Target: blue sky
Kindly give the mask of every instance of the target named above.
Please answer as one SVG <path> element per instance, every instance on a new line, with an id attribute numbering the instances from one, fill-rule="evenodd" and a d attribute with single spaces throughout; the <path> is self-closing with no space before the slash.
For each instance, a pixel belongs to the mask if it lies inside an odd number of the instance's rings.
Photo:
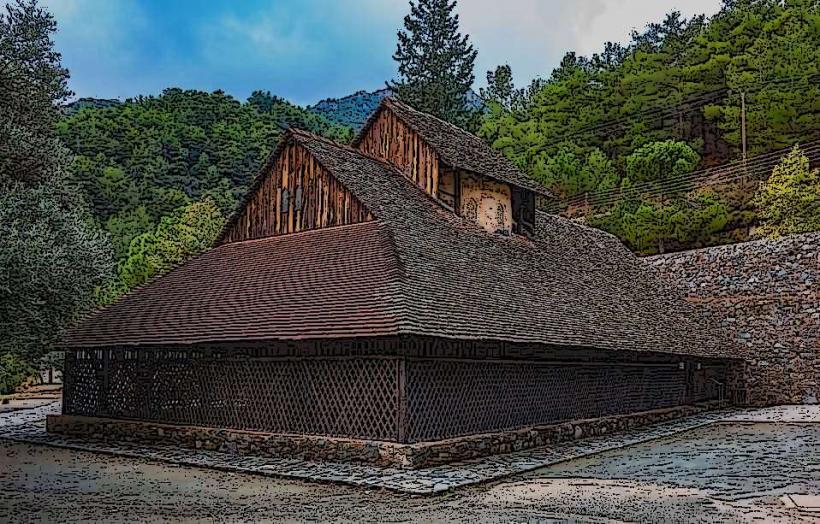
<path id="1" fill-rule="evenodd" d="M 244 0 L 240 1 L 146 0 L 41 0 L 54 14 L 58 22 L 57 47 L 72 75 L 70 85 L 77 95 L 122 99 L 140 94 L 155 94 L 170 86 L 206 90 L 221 89 L 243 100 L 255 89 L 265 89 L 301 105 L 314 103 L 322 98 L 343 96 L 360 89 L 378 89 L 396 73 L 391 57 L 403 16 L 409 11 L 407 0 Z M 660 19 L 667 10 L 678 9 L 688 16 L 703 12 L 710 15 L 719 9 L 720 0 L 459 0 L 462 31 L 468 33 L 479 53 L 475 72 L 478 86 L 483 84 L 486 71 L 501 63 L 510 63 L 518 84 L 549 73 L 568 49 L 591 55 L 607 40 L 627 41 L 630 30 Z"/>

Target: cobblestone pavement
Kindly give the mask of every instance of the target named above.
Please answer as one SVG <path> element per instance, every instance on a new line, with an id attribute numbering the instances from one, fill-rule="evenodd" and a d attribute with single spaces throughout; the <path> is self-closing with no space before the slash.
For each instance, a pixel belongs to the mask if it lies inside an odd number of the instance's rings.
<path id="1" fill-rule="evenodd" d="M 650 478 L 659 483 L 694 488 L 721 500 L 738 501 L 751 498 L 768 497 L 779 498 L 786 495 L 820 495 L 820 424 L 771 423 L 749 424 L 713 424 L 683 434 L 554 465 L 525 474 L 521 478 L 585 478 L 635 480 Z"/>
<path id="2" fill-rule="evenodd" d="M 555 450 L 551 460 L 570 459 L 517 477 L 500 479 L 431 497 L 372 488 L 369 478 L 386 478 L 401 486 L 396 472 L 343 465 L 294 463 L 289 466 L 306 480 L 314 472 L 332 477 L 345 475 L 355 487 L 276 478 L 285 468 L 280 461 L 249 462 L 240 457 L 165 448 L 115 447 L 81 441 L 58 440 L 45 434 L 43 419 L 46 413 L 59 411 L 59 402 L 33 409 L 0 414 L 0 522 L 133 521 L 198 521 L 469 522 L 692 522 L 817 522 L 817 516 L 783 504 L 779 495 L 817 495 L 819 491 L 820 423 L 820 407 L 793 406 L 763 410 L 714 413 L 626 435 L 597 439 Z M 542 450 L 422 472 L 423 479 L 448 480 L 447 474 L 463 479 L 484 467 L 507 474 L 517 465 L 536 464 L 550 456 Z"/>
<path id="3" fill-rule="evenodd" d="M 33 409 L 0 413 L 0 439 L 37 444 L 137 458 L 145 458 L 182 465 L 208 467 L 225 471 L 251 473 L 269 476 L 314 481 L 344 483 L 358 486 L 387 489 L 410 494 L 433 494 L 534 470 L 547 466 L 591 455 L 638 445 L 673 436 L 719 422 L 731 422 L 742 424 L 757 422 L 820 422 L 820 406 L 785 406 L 754 410 L 737 410 L 706 413 L 633 431 L 582 440 L 552 447 L 525 451 L 439 467 L 416 470 L 407 470 L 348 464 L 316 463 L 292 459 L 276 459 L 235 455 L 159 445 L 145 446 L 123 443 L 114 444 L 50 435 L 45 432 L 45 415 L 59 412 L 61 404 L 57 401 Z"/>
<path id="4" fill-rule="evenodd" d="M 167 463 L 0 440 L 0 522 L 178 522 L 257 522 L 261 521 L 314 522 L 454 522 L 484 523 L 511 522 L 652 522 L 675 523 L 750 522 L 760 523 L 817 522 L 798 510 L 764 498 L 724 501 L 696 488 L 664 484 L 647 475 L 637 479 L 557 478 L 544 477 L 501 480 L 434 496 L 416 496 L 395 492 L 333 484 L 311 483 Z"/>

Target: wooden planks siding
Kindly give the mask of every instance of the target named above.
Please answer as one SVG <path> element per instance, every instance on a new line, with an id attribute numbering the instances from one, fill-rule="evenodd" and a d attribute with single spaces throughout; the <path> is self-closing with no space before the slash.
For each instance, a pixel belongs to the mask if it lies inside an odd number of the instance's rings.
<path id="1" fill-rule="evenodd" d="M 292 143 L 285 147 L 275 162 L 272 170 L 262 182 L 224 238 L 223 243 L 240 241 L 327 227 L 368 221 L 373 219 L 372 214 L 302 146 Z M 287 210 L 283 212 L 282 201 L 286 190 L 288 197 Z M 294 201 L 298 192 L 301 197 L 301 206 Z"/>
<path id="2" fill-rule="evenodd" d="M 387 160 L 400 168 L 405 176 L 414 182 L 423 190 L 434 197 L 438 198 L 440 164 L 438 156 L 432 148 L 422 140 L 420 136 L 395 115 L 390 109 L 383 107 L 376 119 L 360 142 L 358 147 L 362 151 Z"/>

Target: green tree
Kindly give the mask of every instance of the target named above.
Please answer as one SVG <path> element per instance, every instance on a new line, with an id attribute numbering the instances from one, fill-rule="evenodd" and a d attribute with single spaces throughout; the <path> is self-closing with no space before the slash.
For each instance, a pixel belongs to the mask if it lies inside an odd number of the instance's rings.
<path id="1" fill-rule="evenodd" d="M 529 107 L 533 96 L 543 87 L 544 81 L 539 78 L 534 79 L 527 88 L 515 88 L 511 67 L 506 64 L 497 67 L 492 71 L 488 71 L 486 75 L 487 87 L 479 89 L 479 96 L 487 106 L 496 105 L 505 112 L 523 115 Z"/>
<path id="2" fill-rule="evenodd" d="M 590 182 L 588 182 L 589 191 L 595 190 L 600 191 L 610 190 L 618 187 L 620 183 L 620 178 L 611 160 L 607 157 L 605 153 L 599 149 L 595 148 L 587 156 L 583 177 Z"/>
<path id="3" fill-rule="evenodd" d="M 816 0 L 792 0 L 787 2 L 760 2 L 760 6 L 749 6 L 746 20 L 738 29 L 745 29 L 749 44 L 731 56 L 725 71 L 727 85 L 733 90 L 722 107 L 722 125 L 725 137 L 737 151 L 741 145 L 741 92 L 746 96 L 747 149 L 753 154 L 787 147 L 799 141 L 820 136 L 820 84 L 817 80 L 820 70 L 820 5 Z"/>
<path id="4" fill-rule="evenodd" d="M 110 302 L 120 295 L 145 283 L 153 277 L 163 273 L 210 248 L 224 225 L 225 219 L 217 205 L 210 198 L 178 208 L 168 216 L 162 218 L 156 228 L 133 238 L 130 244 L 127 256 L 118 264 L 118 279 L 106 291 L 102 298 L 103 302 Z"/>
<path id="5" fill-rule="evenodd" d="M 663 203 L 646 199 L 621 201 L 608 214 L 590 216 L 590 223 L 617 236 L 635 251 L 645 254 L 663 253 L 670 249 L 688 249 L 702 247 L 711 243 L 713 236 L 724 228 L 729 220 L 729 209 L 714 192 L 707 191 L 687 197 L 682 197 Z"/>
<path id="6" fill-rule="evenodd" d="M 495 103 L 500 104 L 503 109 L 512 110 L 516 91 L 513 81 L 511 67 L 507 64 L 498 66 L 494 71 L 488 71 L 486 76 L 487 82 L 487 87 L 479 89 L 479 94 L 486 104 Z"/>
<path id="7" fill-rule="evenodd" d="M 93 292 L 110 278 L 113 262 L 108 237 L 94 226 L 90 216 L 71 201 L 77 197 L 63 187 L 50 183 L 33 187 L 17 184 L 0 191 L 0 332 L 0 354 L 15 353 L 30 363 L 49 351 L 56 340 L 78 317 L 93 306 Z"/>
<path id="8" fill-rule="evenodd" d="M 66 88 L 68 73 L 60 64 L 60 56 L 53 48 L 51 36 L 57 29 L 53 17 L 32 1 L 20 1 L 5 6 L 5 14 L 0 15 L 0 333 L 0 358 L 4 362 L 20 362 L 28 366 L 48 351 L 68 326 L 93 305 L 93 291 L 108 279 L 113 265 L 108 239 L 94 224 L 84 205 L 84 198 L 65 177 L 69 155 L 56 136 L 54 126 L 59 117 L 59 105 L 69 94 Z"/>
<path id="9" fill-rule="evenodd" d="M 34 374 L 35 370 L 31 364 L 25 361 L 18 355 L 14 353 L 0 353 L 0 395 L 12 393 L 17 387 Z"/>
<path id="10" fill-rule="evenodd" d="M 632 183 L 645 182 L 660 182 L 677 179 L 694 170 L 700 160 L 699 156 L 686 142 L 668 140 L 666 141 L 649 143 L 639 148 L 626 158 L 626 175 Z"/>
<path id="11" fill-rule="evenodd" d="M 810 169 L 808 159 L 796 145 L 791 152 L 774 168 L 769 179 L 761 183 L 754 199 L 758 214 L 760 225 L 756 232 L 758 237 L 775 238 L 790 234 L 810 232 L 820 230 L 820 168 Z"/>
<path id="12" fill-rule="evenodd" d="M 457 2 L 449 0 L 419 0 L 410 2 L 411 12 L 404 19 L 404 29 L 399 31 L 397 49 L 393 56 L 398 65 L 399 78 L 387 84 L 398 97 L 417 109 L 430 113 L 442 119 L 464 128 L 475 128 L 478 124 L 478 113 L 467 104 L 467 96 L 474 81 L 473 67 L 477 53 L 469 42 L 469 36 L 459 33 L 459 17 L 454 11 Z"/>
<path id="13" fill-rule="evenodd" d="M 0 13 L 0 182 L 18 181 L 32 185 L 59 175 L 66 162 L 65 150 L 58 141 L 53 129 L 59 115 L 56 107 L 71 94 L 67 87 L 68 71 L 60 64 L 60 54 L 54 50 L 51 36 L 56 30 L 56 23 L 51 15 L 31 1 L 19 0 L 5 5 L 5 14 Z"/>
<path id="14" fill-rule="evenodd" d="M 126 209 L 110 217 L 106 222 L 106 229 L 111 237 L 115 256 L 118 260 L 124 258 L 128 253 L 129 247 L 133 238 L 148 231 L 153 228 L 153 222 L 144 205 L 131 209 Z"/>

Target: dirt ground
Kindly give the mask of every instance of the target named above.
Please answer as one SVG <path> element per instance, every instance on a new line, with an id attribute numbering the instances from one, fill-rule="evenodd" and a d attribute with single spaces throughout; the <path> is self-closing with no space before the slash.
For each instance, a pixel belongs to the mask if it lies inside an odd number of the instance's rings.
<path id="1" fill-rule="evenodd" d="M 462 490 L 441 496 L 417 497 L 336 485 L 313 484 L 115 457 L 70 450 L 0 441 L 0 522 L 44 521 L 53 522 L 82 521 L 107 522 L 138 521 L 225 522 L 229 521 L 400 522 L 627 522 L 793 522 L 810 520 L 786 509 L 775 500 L 756 498 L 731 501 L 718 500 L 705 489 L 656 482 L 651 475 L 630 475 L 618 480 L 596 473 L 587 478 L 571 476 L 591 466 L 587 463 L 578 463 L 578 471 L 572 471 L 570 462 L 554 474 L 548 469 L 517 478 Z"/>

